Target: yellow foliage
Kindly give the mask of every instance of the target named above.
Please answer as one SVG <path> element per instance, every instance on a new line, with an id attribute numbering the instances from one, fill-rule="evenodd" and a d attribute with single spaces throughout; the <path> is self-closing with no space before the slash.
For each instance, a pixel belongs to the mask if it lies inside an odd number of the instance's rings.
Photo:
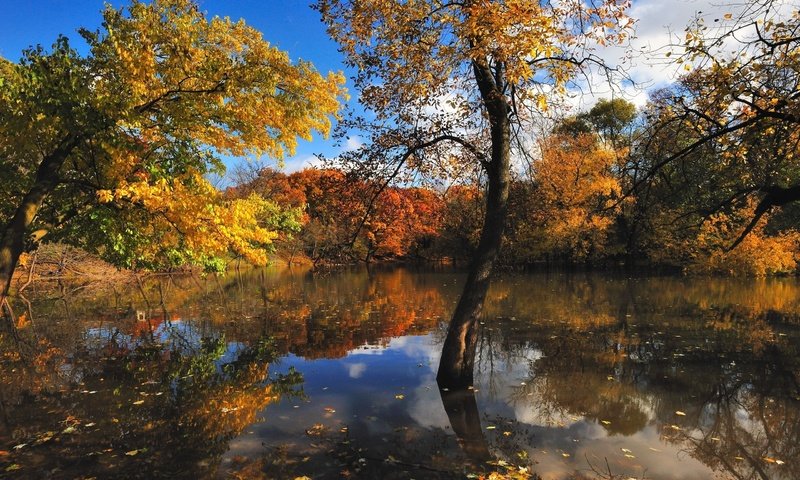
<path id="1" fill-rule="evenodd" d="M 539 87 L 544 80 L 561 93 L 567 83 L 582 66 L 578 61 L 564 61 L 591 50 L 595 45 L 616 44 L 626 38 L 633 23 L 625 14 L 629 2 L 610 0 L 588 3 L 573 0 L 541 3 L 527 0 L 444 2 L 437 0 L 410 1 L 384 0 L 319 0 L 317 4 L 333 38 L 341 45 L 350 62 L 369 76 L 379 69 L 380 85 L 372 82 L 364 89 L 362 101 L 382 112 L 395 105 L 398 111 L 409 105 L 424 105 L 444 91 L 452 92 L 455 83 L 472 77 L 472 68 L 489 62 L 499 66 L 497 84 L 515 85 L 520 99 L 531 99 L 545 109 L 546 103 Z M 537 82 L 531 82 L 538 75 Z"/>
<path id="2" fill-rule="evenodd" d="M 219 265 L 219 255 L 230 251 L 260 265 L 266 262 L 266 248 L 276 236 L 277 225 L 268 218 L 282 214 L 273 204 L 257 198 L 224 201 L 204 176 L 225 171 L 218 155 L 265 155 L 278 159 L 294 152 L 299 139 L 309 140 L 315 132 L 327 136 L 339 109 L 339 100 L 346 97 L 342 73 L 319 74 L 309 62 L 292 62 L 287 53 L 269 44 L 256 29 L 228 18 L 207 18 L 192 0 L 134 1 L 119 10 L 106 3 L 101 30 L 80 32 L 90 47 L 88 55 L 80 56 L 62 36 L 49 52 L 39 48 L 27 52 L 21 63 L 0 62 L 0 151 L 14 181 L 3 193 L 10 204 L 19 204 L 35 181 L 51 208 L 46 213 L 31 205 L 28 223 L 35 221 L 51 230 L 64 229 L 66 241 L 104 255 L 117 265 L 159 267 L 153 260 L 165 251 L 171 254 L 171 265 L 189 262 Z M 47 172 L 47 178 L 35 179 L 39 170 Z"/>
<path id="3" fill-rule="evenodd" d="M 153 244 L 141 253 L 143 258 L 155 258 L 164 247 L 183 245 L 191 259 L 222 255 L 229 251 L 242 256 L 252 263 L 262 265 L 267 263 L 266 248 L 279 234 L 262 226 L 264 218 L 274 207 L 265 199 L 254 194 L 244 199 L 223 200 L 221 194 L 207 180 L 197 173 L 192 173 L 170 179 L 160 179 L 153 183 L 142 180 L 130 183 L 122 181 L 114 191 L 102 190 L 97 193 L 99 202 L 131 203 L 153 214 L 148 223 L 139 228 L 153 231 L 153 236 L 162 231 L 161 241 Z"/>
<path id="4" fill-rule="evenodd" d="M 733 275 L 750 275 L 759 276 L 791 273 L 796 270 L 800 259 L 800 233 L 795 230 L 788 230 L 775 235 L 767 235 L 765 229 L 767 218 L 762 219 L 759 223 L 742 241 L 734 250 L 726 251 L 743 230 L 742 221 L 736 217 L 749 219 L 754 205 L 743 210 L 744 215 L 729 215 L 718 213 L 712 216 L 702 225 L 696 238 L 689 240 L 689 245 L 683 244 L 690 252 L 692 260 L 689 271 L 723 273 Z"/>
<path id="5" fill-rule="evenodd" d="M 234 155 L 265 154 L 281 159 L 285 153 L 293 154 L 298 138 L 309 140 L 314 130 L 326 134 L 330 128 L 330 117 L 336 115 L 339 107 L 338 98 L 344 96 L 342 73 L 332 73 L 322 77 L 308 62 L 291 63 L 287 53 L 264 41 L 259 31 L 240 21 L 217 17 L 207 20 L 191 0 L 160 0 L 147 4 L 135 0 L 124 12 L 108 5 L 103 15 L 108 33 L 93 43 L 91 51 L 107 72 L 97 80 L 94 93 L 96 98 L 124 108 L 120 124 L 138 133 L 141 139 L 149 143 L 166 140 L 164 126 L 158 121 L 169 116 L 180 129 L 181 133 L 218 151 Z M 117 160 L 123 163 L 134 161 L 124 150 Z"/>
<path id="6" fill-rule="evenodd" d="M 535 167 L 535 181 L 537 185 L 545 228 L 546 240 L 561 250 L 567 251 L 577 260 L 601 252 L 605 246 L 608 228 L 612 225 L 617 208 L 612 208 L 613 200 L 621 196 L 621 185 L 611 170 L 616 161 L 614 151 L 602 145 L 591 134 L 574 137 L 555 135 L 546 139 L 542 145 L 542 157 Z"/>

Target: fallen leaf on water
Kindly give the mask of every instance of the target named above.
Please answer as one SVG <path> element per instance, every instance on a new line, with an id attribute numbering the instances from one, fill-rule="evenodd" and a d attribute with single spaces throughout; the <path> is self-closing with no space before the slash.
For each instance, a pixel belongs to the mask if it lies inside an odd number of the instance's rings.
<path id="1" fill-rule="evenodd" d="M 625 453 L 632 453 L 632 451 L 626 448 L 621 448 L 621 451 Z"/>
<path id="2" fill-rule="evenodd" d="M 669 428 L 676 430 L 681 430 L 681 428 L 679 426 L 675 425 L 670 425 Z"/>
<path id="3" fill-rule="evenodd" d="M 324 431 L 326 427 L 322 424 L 318 423 L 316 424 L 315 424 L 310 428 L 306 430 L 306 434 L 310 436 L 317 436 L 321 435 Z"/>
<path id="4" fill-rule="evenodd" d="M 624 456 L 627 458 L 637 458 L 633 455 L 631 454 L 625 454 Z"/>
<path id="5" fill-rule="evenodd" d="M 132 402 L 133 405 L 140 405 L 144 403 L 144 400 L 140 400 Z"/>
<path id="6" fill-rule="evenodd" d="M 492 425 L 490 425 L 485 428 L 488 430 L 492 430 L 496 429 L 496 426 Z"/>
<path id="7" fill-rule="evenodd" d="M 649 451 L 650 450 L 654 452 L 661 452 L 661 450 L 651 447 L 649 447 Z"/>
<path id="8" fill-rule="evenodd" d="M 512 432 L 508 431 L 504 431 L 503 434 L 505 436 L 511 436 L 512 434 Z"/>
<path id="9" fill-rule="evenodd" d="M 395 399 L 401 400 L 404 399 L 404 395 L 402 394 L 396 394 L 395 397 Z"/>
<path id="10" fill-rule="evenodd" d="M 36 445 L 50 441 L 56 434 L 56 432 L 52 431 L 47 431 L 39 436 L 34 443 L 34 445 Z"/>
<path id="11" fill-rule="evenodd" d="M 12 464 L 5 468 L 6 473 L 7 472 L 14 471 L 19 469 L 22 467 L 18 464 Z"/>
<path id="12" fill-rule="evenodd" d="M 324 407 L 324 411 L 327 413 L 332 414 L 336 412 L 336 410 L 334 408 L 330 407 Z"/>
<path id="13" fill-rule="evenodd" d="M 610 425 L 611 423 L 610 421 L 606 420 L 601 420 L 601 423 L 605 425 Z"/>
<path id="14" fill-rule="evenodd" d="M 686 413 L 685 413 L 681 411 L 676 411 L 675 414 L 679 416 L 686 416 Z"/>
<path id="15" fill-rule="evenodd" d="M 562 457 L 566 458 L 570 457 L 570 454 L 566 453 L 562 453 Z"/>
<path id="16" fill-rule="evenodd" d="M 139 452 L 139 450 L 137 448 L 136 450 L 132 450 L 125 453 L 126 456 L 134 456 L 138 454 Z"/>

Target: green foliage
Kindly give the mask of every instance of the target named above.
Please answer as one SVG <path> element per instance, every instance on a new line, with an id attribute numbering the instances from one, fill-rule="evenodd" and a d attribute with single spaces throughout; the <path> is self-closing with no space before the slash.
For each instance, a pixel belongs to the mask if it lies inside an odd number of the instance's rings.
<path id="1" fill-rule="evenodd" d="M 122 267 L 165 268 L 189 263 L 216 270 L 227 253 L 244 256 L 253 263 L 266 263 L 265 251 L 280 230 L 297 231 L 299 211 L 284 211 L 262 198 L 224 199 L 205 177 L 211 173 L 223 173 L 224 167 L 217 155 L 268 155 L 279 159 L 295 150 L 298 138 L 310 139 L 314 131 L 326 135 L 344 94 L 341 74 L 320 75 L 308 62 L 291 62 L 287 54 L 264 41 L 259 32 L 240 21 L 205 17 L 191 0 L 157 0 L 149 4 L 135 0 L 121 9 L 106 6 L 100 31 L 80 30 L 90 52 L 82 57 L 60 36 L 49 51 L 39 46 L 25 51 L 19 64 L 0 59 L 0 174 L 4 179 L 0 188 L 0 219 L 5 224 L 27 197 L 25 229 L 49 240 L 80 246 Z"/>

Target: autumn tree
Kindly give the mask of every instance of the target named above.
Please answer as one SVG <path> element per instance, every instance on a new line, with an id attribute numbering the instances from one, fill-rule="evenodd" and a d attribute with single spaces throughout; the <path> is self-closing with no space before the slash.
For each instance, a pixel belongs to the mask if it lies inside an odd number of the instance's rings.
<path id="1" fill-rule="evenodd" d="M 337 169 L 305 169 L 288 175 L 270 168 L 265 168 L 254 172 L 239 171 L 240 183 L 225 192 L 233 198 L 245 198 L 253 194 L 272 200 L 286 212 L 302 210 L 302 228 L 293 234 L 281 236 L 276 242 L 277 252 L 291 262 L 297 254 L 303 252 L 316 264 L 320 262 L 342 263 L 362 261 L 368 263 L 375 259 L 394 259 L 418 255 L 438 236 L 441 223 L 442 205 L 438 194 L 430 189 L 413 187 L 406 188 L 398 187 L 380 189 L 380 194 L 372 198 L 371 193 L 378 189 L 374 182 L 348 177 Z M 370 215 L 363 217 L 370 201 Z"/>
<path id="2" fill-rule="evenodd" d="M 149 4 L 135 0 L 126 8 L 105 7 L 100 31 L 80 30 L 90 49 L 86 56 L 79 55 L 61 36 L 49 52 L 39 47 L 25 51 L 21 62 L 0 61 L 0 170 L 2 177 L 0 212 L 5 226 L 0 241 L 0 279 L 4 301 L 15 266 L 31 233 L 34 240 L 46 235 L 87 248 L 120 265 L 145 266 L 176 262 L 219 266 L 214 258 L 230 250 L 260 264 L 266 260 L 262 249 L 276 234 L 268 226 L 274 205 L 254 196 L 225 202 L 204 176 L 224 169 L 216 155 L 266 155 L 278 158 L 294 151 L 298 138 L 310 139 L 313 132 L 327 133 L 343 92 L 341 75 L 321 75 L 307 62 L 291 62 L 287 54 L 266 42 L 259 32 L 241 21 L 219 18 L 207 19 L 191 0 L 157 0 Z"/>
<path id="3" fill-rule="evenodd" d="M 649 172 L 636 182 L 636 188 L 645 189 L 651 184 L 682 177 L 701 195 L 696 196 L 694 210 L 682 213 L 704 220 L 721 210 L 729 214 L 754 202 L 749 222 L 739 227 L 739 236 L 730 242 L 729 249 L 739 244 L 749 232 L 753 231 L 769 212 L 800 200 L 799 156 L 800 152 L 800 53 L 800 12 L 788 10 L 778 2 L 764 0 L 750 3 L 738 12 L 727 13 L 711 22 L 701 17 L 687 27 L 681 44 L 674 46 L 678 63 L 688 70 L 675 85 L 654 95 L 648 110 L 651 141 L 641 146 L 650 160 Z"/>
<path id="4" fill-rule="evenodd" d="M 341 158 L 345 165 L 351 162 L 371 169 L 385 183 L 404 173 L 438 174 L 452 158 L 480 167 L 487 179 L 486 207 L 482 233 L 465 287 L 451 321 L 443 350 L 438 377 L 444 384 L 471 385 L 478 321 L 501 243 L 507 209 L 514 130 L 531 112 L 545 107 L 547 89 L 563 92 L 575 75 L 603 63 L 591 50 L 595 45 L 621 42 L 631 21 L 624 14 L 628 2 L 571 0 L 555 3 L 543 3 L 526 0 L 445 2 L 434 0 L 412 2 L 377 0 L 318 0 L 317 5 L 332 37 L 339 43 L 349 65 L 358 72 L 355 79 L 362 103 L 375 115 L 353 125 L 371 135 L 369 144 Z"/>
<path id="5" fill-rule="evenodd" d="M 539 223 L 544 229 L 544 241 L 553 250 L 570 259 L 579 261 L 602 255 L 607 247 L 609 235 L 618 211 L 614 206 L 621 193 L 620 179 L 613 173 L 618 162 L 612 148 L 600 142 L 591 134 L 582 134 L 576 137 L 556 135 L 545 138 L 542 142 L 540 161 L 536 163 L 535 192 L 538 202 Z"/>

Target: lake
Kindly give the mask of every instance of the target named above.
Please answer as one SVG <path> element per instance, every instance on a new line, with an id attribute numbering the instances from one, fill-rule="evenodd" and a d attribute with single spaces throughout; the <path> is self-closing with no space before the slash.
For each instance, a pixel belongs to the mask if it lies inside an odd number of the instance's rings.
<path id="1" fill-rule="evenodd" d="M 738 279 L 626 276 L 596 273 L 498 274 L 483 312 L 474 387 L 463 391 L 440 391 L 435 378 L 446 322 L 455 305 L 464 276 L 451 270 L 359 269 L 313 274 L 307 271 L 251 270 L 222 277 L 157 276 L 125 287 L 101 282 L 77 284 L 36 283 L 14 302 L 17 330 L 0 336 L 0 477 L 7 478 L 373 478 L 475 478 L 492 473 L 498 478 L 591 479 L 798 479 L 800 472 L 800 283 L 797 279 Z"/>

